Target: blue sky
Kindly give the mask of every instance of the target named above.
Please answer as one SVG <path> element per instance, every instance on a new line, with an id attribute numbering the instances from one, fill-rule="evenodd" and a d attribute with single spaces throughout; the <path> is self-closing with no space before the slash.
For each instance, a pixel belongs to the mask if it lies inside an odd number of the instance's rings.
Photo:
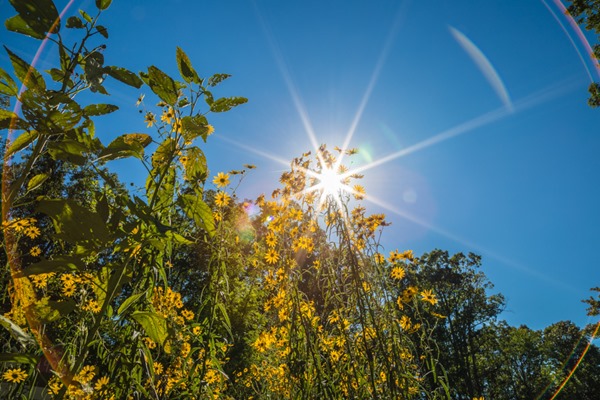
<path id="1" fill-rule="evenodd" d="M 271 158 L 288 160 L 311 148 L 308 131 L 312 131 L 318 142 L 342 146 L 351 135 L 350 146 L 361 149 L 351 167 L 369 166 L 362 183 L 376 202 L 364 202 L 369 212 L 385 212 L 392 224 L 384 233 L 383 243 L 387 249 L 412 249 L 418 254 L 438 248 L 454 252 L 474 252 L 483 255 L 483 271 L 507 299 L 507 311 L 501 316 L 512 324 L 540 328 L 567 318 L 581 325 L 588 322 L 581 299 L 589 297 L 589 287 L 600 285 L 596 253 L 600 246 L 597 228 L 600 224 L 598 173 L 600 169 L 600 138 L 597 133 L 600 111 L 587 107 L 587 85 L 600 77 L 576 31 L 553 0 L 514 0 L 477 2 L 462 0 L 431 2 L 405 1 L 278 1 L 272 0 L 184 1 L 116 0 L 102 17 L 110 35 L 105 56 L 108 64 L 119 64 L 137 72 L 153 64 L 176 77 L 175 48 L 180 45 L 202 77 L 220 72 L 234 75 L 215 90 L 219 96 L 245 96 L 250 102 L 228 113 L 208 117 L 217 130 L 205 148 L 212 173 L 240 168 L 245 163 L 257 164 L 258 169 L 245 179 L 237 194 L 250 198 L 273 190 L 285 166 Z M 148 132 L 134 104 L 140 93 L 149 93 L 109 83 L 110 98 L 104 100 L 121 106 L 112 119 L 98 120 L 98 136 L 106 143 L 121 133 Z M 29 61 L 33 58 L 37 44 L 4 32 L 2 41 Z M 137 182 L 142 171 L 125 164 L 114 164 L 123 180 Z M 94 1 L 73 1 L 72 9 L 93 9 Z M 36 67 L 48 69 L 51 58 L 46 50 Z M 7 0 L 0 0 L 1 15 L 13 15 Z M 0 61 L 7 70 L 7 56 L 1 55 Z M 55 2 L 64 7 L 68 1 Z"/>

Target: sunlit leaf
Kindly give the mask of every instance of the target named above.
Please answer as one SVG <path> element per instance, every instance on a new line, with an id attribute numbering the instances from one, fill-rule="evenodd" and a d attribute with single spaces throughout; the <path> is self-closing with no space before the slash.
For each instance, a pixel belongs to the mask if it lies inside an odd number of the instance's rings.
<path id="1" fill-rule="evenodd" d="M 40 39 L 45 37 L 46 33 L 58 33 L 60 26 L 60 20 L 58 12 L 52 0 L 30 0 L 26 1 L 20 0 L 10 0 L 11 4 L 17 12 L 22 21 L 37 35 L 32 37 Z M 7 29 L 11 29 L 8 25 Z"/>
<path id="2" fill-rule="evenodd" d="M 178 96 L 178 90 L 174 80 L 161 70 L 154 66 L 150 66 L 148 69 L 148 78 L 147 83 L 153 92 L 169 105 L 173 105 L 176 103 Z"/>
<path id="3" fill-rule="evenodd" d="M 41 186 L 49 177 L 49 173 L 42 173 L 36 175 L 30 179 L 27 185 L 27 190 L 30 191 L 34 190 Z"/>
<path id="4" fill-rule="evenodd" d="M 127 309 L 141 298 L 147 294 L 143 292 L 136 294 L 132 295 L 125 300 L 119 307 L 117 311 L 118 314 L 123 314 Z"/>
<path id="5" fill-rule="evenodd" d="M 79 12 L 82 17 L 89 23 L 92 23 L 93 20 L 91 16 L 83 10 L 80 9 Z"/>
<path id="6" fill-rule="evenodd" d="M 186 161 L 181 163 L 184 165 L 186 179 L 189 181 L 205 181 L 207 174 L 208 169 L 207 164 L 206 158 L 202 150 L 196 147 L 188 148 L 185 153 Z"/>
<path id="7" fill-rule="evenodd" d="M 227 79 L 232 76 L 229 74 L 215 74 L 209 78 L 207 83 L 208 83 L 209 86 L 213 87 L 217 85 L 221 82 Z"/>
<path id="8" fill-rule="evenodd" d="M 192 66 L 191 62 L 186 54 L 181 48 L 177 47 L 176 52 L 176 58 L 179 71 L 183 79 L 187 82 L 193 82 L 200 85 L 200 79 L 197 73 Z"/>
<path id="9" fill-rule="evenodd" d="M 99 155 L 99 159 L 107 160 L 111 160 L 133 156 L 142 160 L 144 153 L 144 147 L 151 143 L 151 136 L 144 134 L 126 134 L 120 136 L 114 140 L 104 149 L 103 149 Z"/>
<path id="10" fill-rule="evenodd" d="M 46 90 L 46 85 L 44 79 L 38 71 L 26 62 L 19 57 L 9 49 L 5 45 L 4 47 L 8 54 L 14 69 L 15 73 L 17 77 L 26 87 L 39 90 Z"/>
<path id="11" fill-rule="evenodd" d="M 162 345 L 168 336 L 166 320 L 162 317 L 153 312 L 145 311 L 136 311 L 130 316 L 142 326 L 148 337 L 158 344 Z"/>
<path id="12" fill-rule="evenodd" d="M 18 92 L 18 86 L 12 78 L 4 69 L 0 68 L 0 93 L 10 96 L 15 96 Z"/>
<path id="13" fill-rule="evenodd" d="M 118 80 L 128 85 L 136 88 L 140 88 L 143 84 L 143 82 L 137 75 L 130 71 L 126 69 L 121 67 L 112 66 L 108 66 L 104 68 L 104 69 L 107 74 L 113 78 Z"/>
<path id="14" fill-rule="evenodd" d="M 26 147 L 38 138 L 38 131 L 31 131 L 29 132 L 23 132 L 15 141 L 11 143 L 9 147 L 6 151 L 6 156 L 9 156 L 21 150 Z"/>
<path id="15" fill-rule="evenodd" d="M 197 115 L 195 116 L 187 116 L 183 117 L 181 121 L 182 127 L 182 134 L 186 142 L 192 142 L 196 137 L 201 136 L 205 143 L 210 132 L 210 126 L 205 116 L 201 115 Z"/>
<path id="16" fill-rule="evenodd" d="M 215 232 L 215 223 L 211 208 L 199 197 L 189 194 L 184 194 L 178 198 L 178 203 L 181 208 L 189 218 L 193 219 L 197 226 L 204 229 L 212 237 Z"/>
<path id="17" fill-rule="evenodd" d="M 75 301 L 59 301 L 49 300 L 46 298 L 35 303 L 31 306 L 34 312 L 42 323 L 50 323 L 58 320 L 62 317 L 72 312 L 75 308 Z"/>
<path id="18" fill-rule="evenodd" d="M 30 27 L 20 15 L 15 15 L 5 21 L 5 26 L 8 30 L 38 39 L 44 39 L 46 35 L 38 33 Z"/>
<path id="19" fill-rule="evenodd" d="M 4 328 L 8 330 L 12 337 L 16 339 L 20 343 L 25 346 L 26 345 L 35 344 L 36 342 L 32 335 L 25 331 L 11 320 L 8 318 L 0 314 L 0 323 Z"/>
<path id="20" fill-rule="evenodd" d="M 214 101 L 210 106 L 210 110 L 213 112 L 224 112 L 229 110 L 239 105 L 246 103 L 248 100 L 243 97 L 231 97 L 227 98 L 220 98 Z"/>
<path id="21" fill-rule="evenodd" d="M 82 154 L 88 150 L 81 142 L 69 139 L 65 139 L 57 142 L 52 142 L 47 145 L 48 152 L 54 160 L 61 160 L 70 162 L 77 165 L 83 165 L 87 158 Z"/>
<path id="22" fill-rule="evenodd" d="M 19 353 L 0 353 L 0 363 L 9 362 L 7 363 L 29 364 L 33 366 L 37 365 L 38 361 L 39 361 L 39 357 L 33 354 Z"/>
<path id="23" fill-rule="evenodd" d="M 87 116 L 96 116 L 108 114 L 118 110 L 118 106 L 110 104 L 92 104 L 87 106 L 83 110 L 83 114 Z"/>

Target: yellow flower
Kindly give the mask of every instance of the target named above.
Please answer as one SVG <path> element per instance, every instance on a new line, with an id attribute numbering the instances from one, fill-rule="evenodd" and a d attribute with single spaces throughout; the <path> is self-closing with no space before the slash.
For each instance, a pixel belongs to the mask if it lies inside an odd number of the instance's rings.
<path id="1" fill-rule="evenodd" d="M 145 116 L 144 121 L 149 129 L 151 127 L 157 122 L 154 114 L 150 112 L 147 112 Z"/>
<path id="2" fill-rule="evenodd" d="M 34 239 L 39 236 L 41 232 L 40 229 L 35 226 L 30 226 L 25 229 L 25 235 L 32 239 Z"/>
<path id="3" fill-rule="evenodd" d="M 277 242 L 277 238 L 274 234 L 273 232 L 269 232 L 265 237 L 265 241 L 269 247 L 273 247 L 275 246 Z"/>
<path id="4" fill-rule="evenodd" d="M 22 382 L 26 379 L 28 375 L 26 372 L 19 368 L 14 368 L 16 369 L 10 369 L 3 373 L 3 379 L 9 382 L 18 383 Z"/>
<path id="5" fill-rule="evenodd" d="M 353 190 L 353 194 L 355 199 L 357 200 L 361 200 L 363 199 L 366 192 L 364 187 L 360 185 L 356 184 L 358 185 L 354 185 Z"/>
<path id="6" fill-rule="evenodd" d="M 390 276 L 394 279 L 401 280 L 405 275 L 405 270 L 401 267 L 397 266 L 393 268 L 390 274 Z"/>
<path id="7" fill-rule="evenodd" d="M 163 371 L 163 367 L 162 363 L 158 362 L 154 362 L 154 371 L 156 375 L 158 375 L 162 374 Z"/>
<path id="8" fill-rule="evenodd" d="M 215 204 L 219 207 L 224 207 L 228 205 L 230 200 L 230 196 L 225 192 L 220 191 L 216 194 L 215 199 Z"/>
<path id="9" fill-rule="evenodd" d="M 108 385 L 109 381 L 109 380 L 108 376 L 103 376 L 97 380 L 95 386 L 94 385 L 95 390 L 101 390 L 104 386 Z"/>
<path id="10" fill-rule="evenodd" d="M 207 130 L 207 136 L 209 136 L 214 133 L 214 127 L 210 124 L 206 126 Z"/>
<path id="11" fill-rule="evenodd" d="M 422 300 L 426 302 L 428 302 L 433 305 L 435 305 L 438 301 L 432 291 L 433 290 L 425 290 L 421 292 Z"/>
<path id="12" fill-rule="evenodd" d="M 35 246 L 31 248 L 29 252 L 31 256 L 36 257 L 40 255 L 42 251 L 41 250 L 39 247 L 40 246 Z"/>
<path id="13" fill-rule="evenodd" d="M 220 172 L 214 177 L 213 182 L 219 188 L 227 186 L 230 183 L 229 178 L 229 174 L 223 173 L 224 172 Z"/>
<path id="14" fill-rule="evenodd" d="M 375 261 L 378 264 L 383 264 L 384 260 L 385 262 L 385 258 L 381 253 L 377 253 L 374 255 Z"/>
<path id="15" fill-rule="evenodd" d="M 279 257 L 278 253 L 273 249 L 269 249 L 267 253 L 265 255 L 265 261 L 270 264 L 274 264 L 278 261 Z"/>
<path id="16" fill-rule="evenodd" d="M 192 311 L 188 310 L 183 310 L 182 309 L 181 314 L 186 320 L 192 320 L 194 317 L 194 313 Z"/>
<path id="17" fill-rule="evenodd" d="M 163 113 L 161 117 L 161 121 L 165 122 L 168 124 L 170 124 L 172 119 L 175 117 L 172 107 L 167 108 L 169 109 L 163 111 Z"/>
<path id="18" fill-rule="evenodd" d="M 75 376 L 75 380 L 83 384 L 90 382 L 94 377 L 95 375 L 95 367 L 90 365 L 88 365 L 83 367 L 79 373 Z"/>
<path id="19" fill-rule="evenodd" d="M 201 331 L 201 327 L 199 326 L 194 326 L 192 330 L 193 334 L 197 336 L 200 335 Z"/>

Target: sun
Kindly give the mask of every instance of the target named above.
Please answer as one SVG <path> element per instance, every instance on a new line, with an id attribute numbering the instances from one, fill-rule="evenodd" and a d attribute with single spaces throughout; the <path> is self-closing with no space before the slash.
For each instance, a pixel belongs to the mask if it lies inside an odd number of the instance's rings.
<path id="1" fill-rule="evenodd" d="M 325 167 L 320 173 L 316 174 L 316 177 L 319 181 L 318 185 L 322 190 L 322 195 L 326 197 L 331 196 L 339 196 L 341 192 L 345 191 L 346 186 L 343 182 L 343 176 L 331 168 Z"/>

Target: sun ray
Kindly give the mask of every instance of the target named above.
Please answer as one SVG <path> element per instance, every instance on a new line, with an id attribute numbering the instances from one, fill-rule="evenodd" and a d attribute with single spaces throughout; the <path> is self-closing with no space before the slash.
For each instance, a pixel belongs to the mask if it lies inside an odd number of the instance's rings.
<path id="1" fill-rule="evenodd" d="M 366 89 L 362 97 L 358 108 L 353 119 L 342 146 L 342 150 L 345 151 L 349 146 L 365 108 L 370 98 L 373 89 L 379 78 L 380 73 L 389 53 L 404 16 L 405 14 L 405 9 L 408 2 L 404 2 L 399 7 L 383 47 L 380 53 Z M 340 157 L 340 165 L 341 161 L 342 157 Z"/>

